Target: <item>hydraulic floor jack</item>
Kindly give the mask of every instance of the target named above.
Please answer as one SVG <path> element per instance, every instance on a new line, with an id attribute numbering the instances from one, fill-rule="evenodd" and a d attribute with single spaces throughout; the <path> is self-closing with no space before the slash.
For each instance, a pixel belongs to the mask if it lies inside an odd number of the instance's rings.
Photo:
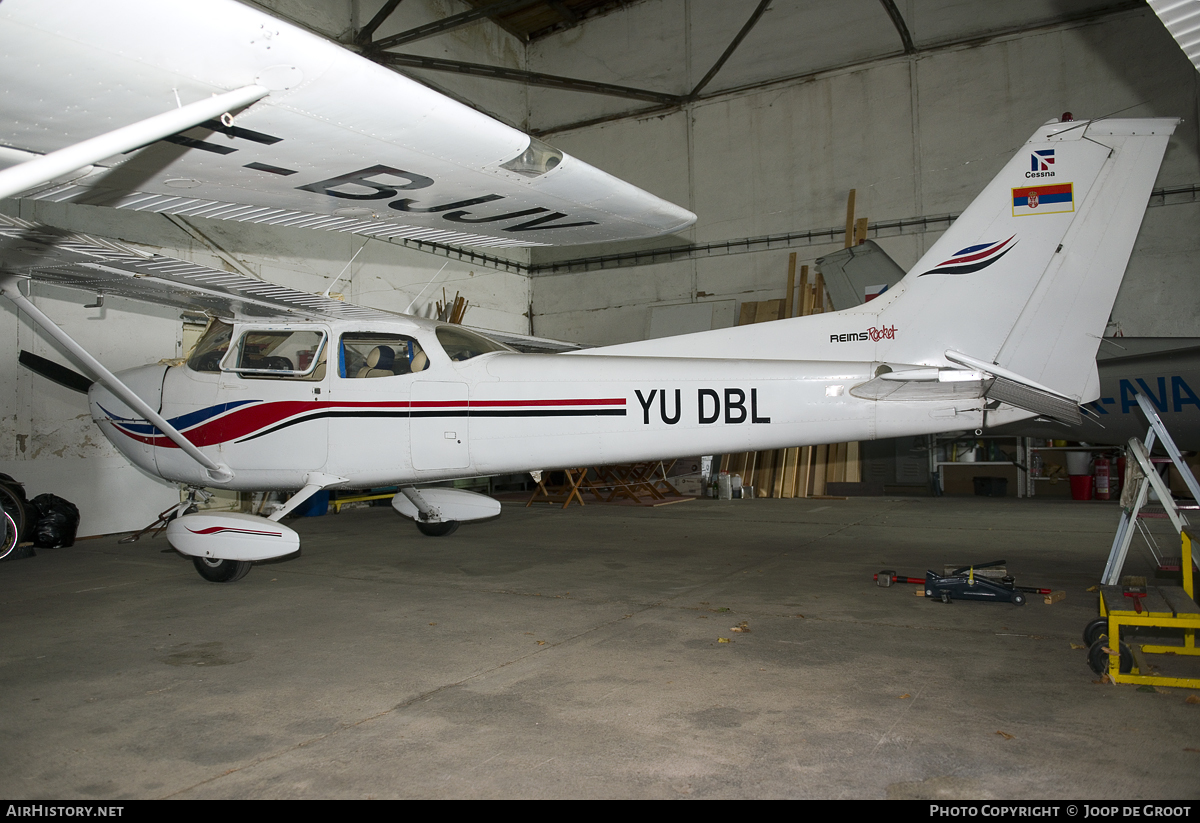
<path id="1" fill-rule="evenodd" d="M 976 570 L 986 569 L 1005 566 L 1006 560 L 998 560 L 987 563 L 970 565 L 956 569 L 949 575 L 940 575 L 929 569 L 924 579 L 901 576 L 894 571 L 884 570 L 874 576 L 878 586 L 889 587 L 894 583 L 924 584 L 926 598 L 936 598 L 947 604 L 953 600 L 966 600 L 996 602 L 1009 602 L 1019 606 L 1026 603 L 1026 593 L 1051 594 L 1049 589 L 1016 586 L 1014 577 L 1007 575 L 998 580 L 976 574 Z"/>

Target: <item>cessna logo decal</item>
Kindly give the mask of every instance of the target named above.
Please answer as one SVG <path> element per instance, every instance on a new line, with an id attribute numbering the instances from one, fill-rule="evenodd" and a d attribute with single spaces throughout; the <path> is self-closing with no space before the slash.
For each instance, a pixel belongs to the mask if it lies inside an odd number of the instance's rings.
<path id="1" fill-rule="evenodd" d="M 756 388 L 750 389 L 748 409 L 746 391 L 739 388 L 725 388 L 720 391 L 713 389 L 698 389 L 696 395 L 697 422 L 701 424 L 712 424 L 722 421 L 726 424 L 739 424 L 748 422 L 754 424 L 770 423 L 772 418 L 760 416 Z M 640 390 L 634 390 L 643 412 L 644 424 L 650 424 L 652 411 L 656 406 L 657 415 L 664 424 L 673 425 L 678 424 L 683 416 L 683 393 L 681 389 L 652 389 L 647 396 Z"/>
<path id="2" fill-rule="evenodd" d="M 518 232 L 557 229 L 594 225 L 595 221 L 560 223 L 552 222 L 569 216 L 563 213 L 540 207 L 529 208 L 495 214 L 478 215 L 467 208 L 505 199 L 503 195 L 491 194 L 445 203 L 425 204 L 418 200 L 399 196 L 399 192 L 423 189 L 434 185 L 435 181 L 427 176 L 382 165 L 376 165 L 295 188 L 342 199 L 361 201 L 392 199 L 387 205 L 394 210 L 407 213 L 440 214 L 444 220 L 461 224 L 491 223 L 539 215 L 533 218 L 504 228 L 505 232 Z"/>
<path id="3" fill-rule="evenodd" d="M 866 331 L 830 335 L 830 343 L 866 341 L 877 342 L 884 339 L 895 339 L 897 328 L 893 325 L 889 327 L 869 327 Z"/>
<path id="4" fill-rule="evenodd" d="M 1025 173 L 1025 178 L 1031 178 L 1054 177 L 1056 173 L 1052 170 L 1055 163 L 1055 149 L 1049 149 L 1045 150 L 1035 150 L 1031 155 L 1031 170 Z"/>
<path id="5" fill-rule="evenodd" d="M 960 250 L 951 257 L 934 268 L 919 275 L 942 274 L 958 275 L 976 272 L 988 267 L 1006 255 L 1016 244 L 1014 235 L 1006 240 L 975 245 Z"/>

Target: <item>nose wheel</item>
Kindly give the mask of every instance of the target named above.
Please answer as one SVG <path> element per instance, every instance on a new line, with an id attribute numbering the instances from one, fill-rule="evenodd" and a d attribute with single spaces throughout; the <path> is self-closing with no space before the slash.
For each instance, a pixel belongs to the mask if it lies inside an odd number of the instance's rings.
<path id="1" fill-rule="evenodd" d="M 250 571 L 252 565 L 251 561 L 240 561 L 203 557 L 193 557 L 193 564 L 200 575 L 207 581 L 217 583 L 231 583 L 241 579 Z"/>
<path id="2" fill-rule="evenodd" d="M 459 526 L 459 521 L 449 521 L 434 523 L 427 523 L 417 520 L 416 523 L 417 528 L 423 535 L 433 537 L 440 537 L 447 536 L 454 532 Z"/>

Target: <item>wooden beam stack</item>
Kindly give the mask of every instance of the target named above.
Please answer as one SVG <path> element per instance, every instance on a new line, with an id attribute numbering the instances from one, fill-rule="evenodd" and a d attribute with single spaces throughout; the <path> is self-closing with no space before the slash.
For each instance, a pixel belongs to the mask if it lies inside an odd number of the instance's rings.
<path id="1" fill-rule="evenodd" d="M 469 303 L 466 299 L 457 292 L 453 301 L 446 300 L 446 290 L 443 288 L 443 301 L 436 301 L 436 316 L 439 321 L 461 324 Z"/>
<path id="2" fill-rule="evenodd" d="M 827 483 L 861 483 L 860 443 L 854 442 L 725 455 L 724 471 L 742 476 L 743 485 L 753 485 L 757 497 L 789 498 L 825 496 Z M 784 299 L 742 303 L 738 325 L 823 313 L 834 309 L 827 299 L 823 276 L 818 271 L 810 285 L 808 265 L 801 266 L 798 292 L 795 296 L 796 253 L 790 253 L 788 268 L 787 295 Z M 850 247 L 866 239 L 868 223 L 866 218 L 854 220 L 855 189 L 848 196 L 845 247 Z"/>

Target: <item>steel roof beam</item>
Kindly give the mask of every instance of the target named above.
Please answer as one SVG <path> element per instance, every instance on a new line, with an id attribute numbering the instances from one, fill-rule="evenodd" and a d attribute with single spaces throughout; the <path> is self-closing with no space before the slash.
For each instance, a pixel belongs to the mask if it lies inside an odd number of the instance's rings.
<path id="1" fill-rule="evenodd" d="M 894 0 L 879 0 L 892 21 L 901 38 L 905 55 L 914 55 L 917 51 L 913 40 L 901 13 L 896 5 Z"/>
<path id="2" fill-rule="evenodd" d="M 367 55 L 383 65 L 405 67 L 458 73 L 516 82 L 521 82 L 543 87 L 643 100 L 663 104 L 676 104 L 683 101 L 681 96 L 610 84 L 583 80 L 522 70 L 415 55 L 390 52 L 380 52 Z"/>
<path id="3" fill-rule="evenodd" d="M 372 48 L 382 50 L 413 42 L 453 30 L 485 18 L 489 18 L 507 11 L 533 4 L 541 0 L 498 0 L 484 6 L 411 29 L 382 39 L 372 44 Z"/>
<path id="4" fill-rule="evenodd" d="M 370 44 L 374 33 L 378 28 L 393 12 L 402 0 L 388 0 L 368 23 L 356 33 L 354 39 L 355 43 L 361 46 L 365 46 Z"/>
<path id="5" fill-rule="evenodd" d="M 690 100 L 695 99 L 719 71 L 769 7 L 771 0 L 761 0 L 758 6 L 719 59 L 686 98 Z"/>

